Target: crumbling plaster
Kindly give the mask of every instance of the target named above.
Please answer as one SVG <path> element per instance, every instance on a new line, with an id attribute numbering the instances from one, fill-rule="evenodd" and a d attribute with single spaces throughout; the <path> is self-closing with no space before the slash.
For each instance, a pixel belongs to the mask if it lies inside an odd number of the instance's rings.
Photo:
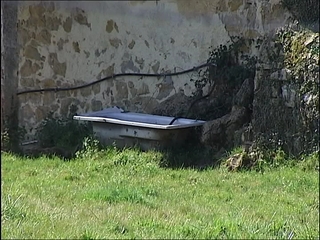
<path id="1" fill-rule="evenodd" d="M 239 36 L 254 38 L 270 33 L 287 21 L 289 14 L 280 8 L 279 1 L 251 0 L 221 0 L 217 1 L 207 0 L 198 1 L 162 0 L 160 1 L 92 1 L 20 2 L 18 7 L 17 22 L 18 29 L 19 59 L 18 90 L 54 87 L 68 87 L 90 82 L 113 74 L 126 72 L 159 73 L 188 69 L 206 62 L 210 48 L 229 42 L 231 36 Z M 37 125 L 52 111 L 58 116 L 70 114 L 70 105 L 76 105 L 78 113 L 101 109 L 112 105 L 116 105 L 132 111 L 150 112 L 163 101 L 175 94 L 183 92 L 187 96 L 191 96 L 195 86 L 190 81 L 191 73 L 178 76 L 168 77 L 124 77 L 106 81 L 93 86 L 79 90 L 63 92 L 30 93 L 19 96 L 19 123 L 32 133 Z"/>

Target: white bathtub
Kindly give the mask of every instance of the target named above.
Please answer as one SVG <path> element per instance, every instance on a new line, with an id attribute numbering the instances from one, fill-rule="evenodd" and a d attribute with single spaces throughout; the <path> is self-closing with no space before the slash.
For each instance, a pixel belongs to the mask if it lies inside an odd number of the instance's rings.
<path id="1" fill-rule="evenodd" d="M 144 150 L 151 149 L 151 148 L 158 149 L 180 146 L 184 144 L 189 139 L 195 137 L 194 134 L 195 127 L 204 125 L 205 121 L 182 118 L 176 118 L 165 116 L 128 112 L 124 112 L 121 108 L 114 107 L 95 112 L 74 116 L 73 119 L 83 121 L 88 121 L 92 122 L 93 128 L 93 132 L 102 144 L 107 145 L 115 144 L 119 147 L 128 147 L 137 146 Z"/>

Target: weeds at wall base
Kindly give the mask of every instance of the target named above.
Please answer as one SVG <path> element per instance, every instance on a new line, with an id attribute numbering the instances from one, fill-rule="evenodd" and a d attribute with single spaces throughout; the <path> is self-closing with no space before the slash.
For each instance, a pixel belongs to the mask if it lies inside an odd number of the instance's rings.
<path id="1" fill-rule="evenodd" d="M 4 151 L 17 153 L 21 153 L 20 143 L 24 138 L 26 131 L 23 127 L 18 127 L 13 121 L 7 120 L 11 118 L 6 118 L 5 122 L 4 123 L 4 128 L 2 132 L 1 133 L 1 151 Z"/>

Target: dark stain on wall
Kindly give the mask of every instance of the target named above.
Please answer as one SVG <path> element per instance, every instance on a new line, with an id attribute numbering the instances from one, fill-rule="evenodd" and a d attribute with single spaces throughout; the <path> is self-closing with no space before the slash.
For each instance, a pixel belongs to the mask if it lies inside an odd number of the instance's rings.
<path id="1" fill-rule="evenodd" d="M 74 51 L 80 53 L 79 43 L 77 42 L 73 42 L 73 47 Z"/>
<path id="2" fill-rule="evenodd" d="M 86 18 L 85 11 L 79 8 L 76 8 L 75 11 L 73 18 L 73 19 L 81 25 L 84 25 L 90 28 L 91 28 L 91 23 L 88 23 L 87 16 Z"/>
<path id="3" fill-rule="evenodd" d="M 29 45 L 25 48 L 24 52 L 24 56 L 27 58 L 37 60 L 41 60 L 41 56 L 37 48 L 33 46 Z"/>
<path id="4" fill-rule="evenodd" d="M 34 63 L 32 64 L 31 60 L 27 59 L 23 65 L 21 66 L 20 71 L 20 75 L 23 77 L 27 77 L 31 75 L 36 73 L 40 68 L 40 66 L 36 63 Z"/>
<path id="5" fill-rule="evenodd" d="M 121 39 L 115 38 L 111 39 L 109 39 L 109 41 L 111 45 L 112 46 L 116 48 L 117 49 L 121 44 L 122 46 L 122 42 Z"/>
<path id="6" fill-rule="evenodd" d="M 43 29 L 40 31 L 41 32 L 37 34 L 35 39 L 39 42 L 42 43 L 46 45 L 50 45 L 51 43 L 51 34 L 47 29 Z"/>
<path id="7" fill-rule="evenodd" d="M 110 33 L 113 31 L 113 27 L 114 23 L 113 20 L 108 20 L 106 26 L 106 30 L 109 34 Z"/>
<path id="8" fill-rule="evenodd" d="M 62 26 L 63 26 L 64 31 L 68 33 L 71 32 L 72 26 L 72 19 L 71 17 L 67 17 L 65 21 L 64 21 Z"/>
<path id="9" fill-rule="evenodd" d="M 58 50 L 62 50 L 63 48 L 64 41 L 61 37 L 57 43 L 58 49 Z"/>
<path id="10" fill-rule="evenodd" d="M 138 63 L 141 70 L 143 69 L 145 60 L 142 58 L 135 57 L 135 62 Z"/>
<path id="11" fill-rule="evenodd" d="M 86 58 L 89 58 L 90 56 L 90 52 L 89 51 L 85 51 L 84 49 L 84 52 L 86 56 Z"/>
<path id="12" fill-rule="evenodd" d="M 131 59 L 130 60 L 124 61 L 121 63 L 121 72 L 124 73 L 128 71 L 126 70 L 130 70 L 135 73 L 139 73 L 140 71 L 140 69 L 136 67 Z"/>
<path id="13" fill-rule="evenodd" d="M 133 40 L 129 43 L 128 48 L 131 49 L 134 47 L 135 44 L 135 41 Z"/>
<path id="14" fill-rule="evenodd" d="M 159 90 L 159 95 L 158 93 L 157 99 L 161 100 L 169 96 L 171 92 L 174 88 L 172 78 L 171 76 L 166 76 L 161 83 L 157 84 L 156 86 L 157 86 Z"/>
<path id="15" fill-rule="evenodd" d="M 152 69 L 154 73 L 158 73 L 159 67 L 160 67 L 160 63 L 158 60 L 152 67 Z"/>
<path id="16" fill-rule="evenodd" d="M 113 31 L 114 28 L 119 34 L 119 31 L 117 23 L 115 22 L 111 19 L 112 20 L 108 20 L 106 26 L 106 30 L 109 34 L 110 33 Z"/>
<path id="17" fill-rule="evenodd" d="M 114 28 L 119 34 L 119 30 L 116 22 L 114 22 Z"/>
<path id="18" fill-rule="evenodd" d="M 147 40 L 144 41 L 146 46 L 149 48 L 149 44 Z"/>

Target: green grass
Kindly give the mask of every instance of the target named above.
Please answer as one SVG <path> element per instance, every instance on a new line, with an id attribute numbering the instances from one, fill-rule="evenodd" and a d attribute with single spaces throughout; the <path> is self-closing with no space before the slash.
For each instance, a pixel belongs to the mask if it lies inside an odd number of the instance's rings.
<path id="1" fill-rule="evenodd" d="M 236 239 L 278 238 L 309 239 L 319 239 L 319 172 L 310 167 L 306 167 L 301 164 L 282 166 L 259 173 L 255 171 L 228 172 L 222 168 L 213 168 L 200 171 L 189 168 L 165 168 L 160 166 L 165 156 L 158 152 L 143 152 L 127 149 L 122 151 L 111 148 L 100 152 L 94 152 L 90 158 L 80 158 L 70 161 L 64 161 L 58 158 L 49 158 L 43 157 L 32 159 L 2 152 L 1 181 L 1 221 L 2 227 L 1 238 L 34 238 L 102 239 L 128 238 L 143 239 L 157 238 Z"/>

